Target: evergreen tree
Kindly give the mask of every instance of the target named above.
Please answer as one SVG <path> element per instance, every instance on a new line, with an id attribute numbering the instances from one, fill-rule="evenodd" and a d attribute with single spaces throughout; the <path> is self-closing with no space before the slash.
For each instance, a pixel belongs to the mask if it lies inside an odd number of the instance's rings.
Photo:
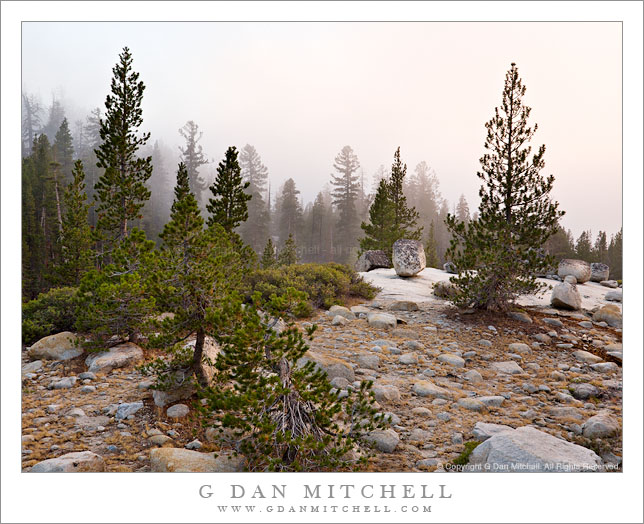
<path id="1" fill-rule="evenodd" d="M 251 196 L 248 206 L 248 219 L 240 225 L 239 233 L 244 241 L 259 253 L 262 248 L 264 240 L 269 235 L 270 217 L 268 206 L 264 198 L 267 189 L 268 171 L 256 150 L 252 145 L 246 144 L 240 153 L 240 164 L 243 180 L 249 184 L 245 192 Z"/>
<path id="2" fill-rule="evenodd" d="M 64 118 L 55 136 L 54 148 L 54 159 L 60 164 L 60 168 L 62 172 L 62 178 L 61 182 L 66 185 L 71 182 L 72 176 L 74 148 L 73 147 L 73 140 L 68 123 L 67 118 Z"/>
<path id="3" fill-rule="evenodd" d="M 294 239 L 292 234 L 290 234 L 286 241 L 282 249 L 280 250 L 277 261 L 279 266 L 286 266 L 296 264 L 298 261 L 297 246 Z"/>
<path id="4" fill-rule="evenodd" d="M 394 222 L 394 206 L 389 194 L 390 187 L 386 178 L 381 179 L 373 202 L 369 211 L 369 223 L 362 222 L 361 227 L 364 232 L 365 236 L 360 242 L 361 251 L 374 250 L 384 250 L 390 258 L 392 254 L 392 247 L 394 242 L 392 226 Z"/>
<path id="5" fill-rule="evenodd" d="M 506 75 L 501 108 L 495 109 L 495 116 L 485 125 L 488 131 L 485 146 L 488 151 L 480 160 L 483 170 L 476 175 L 484 182 L 479 191 L 481 199 L 479 219 L 467 226 L 451 214 L 447 219 L 448 228 L 455 234 L 448 252 L 459 274 L 450 280 L 455 284 L 456 294 L 452 301 L 459 306 L 489 309 L 506 309 L 517 296 L 541 289 L 534 276 L 552 264 L 550 257 L 541 257 L 539 248 L 557 229 L 562 212 L 558 210 L 558 203 L 550 201 L 549 194 L 554 182 L 552 174 L 546 178 L 539 175 L 544 166 L 545 145 L 529 159 L 531 149 L 528 144 L 537 129 L 528 127 L 530 108 L 521 103 L 525 90 L 514 62 Z M 462 244 L 463 253 L 457 252 Z"/>
<path id="6" fill-rule="evenodd" d="M 440 263 L 438 257 L 436 245 L 435 232 L 435 226 L 433 221 L 432 221 L 429 229 L 427 239 L 425 245 L 426 263 L 427 267 L 440 268 Z"/>
<path id="7" fill-rule="evenodd" d="M 289 235 L 293 235 L 296 240 L 301 232 L 302 222 L 302 208 L 298 196 L 300 192 L 296 187 L 294 180 L 291 178 L 286 181 L 278 198 L 277 206 L 278 224 L 278 235 L 281 242 L 285 242 Z"/>
<path id="8" fill-rule="evenodd" d="M 553 257 L 555 263 L 558 264 L 562 259 L 571 258 L 575 258 L 575 247 L 571 232 L 559 226 L 557 230 L 543 245 L 545 252 Z"/>
<path id="9" fill-rule="evenodd" d="M 185 147 L 179 147 L 181 154 L 181 161 L 185 164 L 188 174 L 191 191 L 195 196 L 199 204 L 202 200 L 204 191 L 208 188 L 208 184 L 199 174 L 199 170 L 200 166 L 207 164 L 208 160 L 203 153 L 202 147 L 199 142 L 204 134 L 199 131 L 199 127 L 194 121 L 190 120 L 183 127 L 179 129 L 179 133 L 186 141 Z"/>
<path id="10" fill-rule="evenodd" d="M 83 275 L 92 267 L 91 232 L 88 220 L 88 211 L 90 206 L 86 203 L 85 184 L 85 177 L 82 160 L 77 160 L 74 165 L 72 182 L 67 186 L 64 196 L 65 212 L 63 219 L 62 230 L 60 242 L 61 246 L 61 262 L 56 269 L 60 279 L 59 284 L 67 286 L 78 286 Z"/>
<path id="11" fill-rule="evenodd" d="M 462 193 L 456 207 L 456 218 L 459 222 L 463 222 L 467 225 L 470 220 L 470 214 L 469 207 L 464 195 Z"/>
<path id="12" fill-rule="evenodd" d="M 128 222 L 140 217 L 140 211 L 151 194 L 145 184 L 152 174 L 152 164 L 151 157 L 141 158 L 136 153 L 148 140 L 151 134 L 145 133 L 139 136 L 136 132 L 142 123 L 142 111 L 141 106 L 145 85 L 139 78 L 139 73 L 132 71 L 132 56 L 127 46 L 119 56 L 119 61 L 113 69 L 113 76 L 111 84 L 111 94 L 106 97 L 106 110 L 105 119 L 100 119 L 100 137 L 102 142 L 95 152 L 98 160 L 97 166 L 106 170 L 95 185 L 95 198 L 99 203 L 97 210 L 98 215 L 97 228 L 112 241 L 118 241 L 128 236 Z"/>
<path id="13" fill-rule="evenodd" d="M 611 238 L 608 249 L 608 256 L 610 271 L 610 275 L 611 279 L 622 280 L 622 263 L 623 265 L 622 256 L 622 245 L 623 229 L 620 227 L 620 231 L 613 236 Z"/>
<path id="14" fill-rule="evenodd" d="M 594 256 L 595 260 L 601 263 L 608 264 L 608 247 L 607 236 L 605 231 L 600 231 L 595 242 L 594 247 Z"/>
<path id="15" fill-rule="evenodd" d="M 35 139 L 41 128 L 42 106 L 39 101 L 34 95 L 30 95 L 26 93 L 22 93 L 22 154 L 23 158 L 32 153 L 32 147 Z"/>
<path id="16" fill-rule="evenodd" d="M 56 134 L 65 118 L 64 109 L 59 99 L 53 94 L 51 104 L 48 111 L 48 117 L 47 122 L 41 131 L 47 136 L 50 143 L 54 142 Z"/>
<path id="17" fill-rule="evenodd" d="M 392 232 L 393 240 L 392 245 L 397 240 L 403 238 L 415 240 L 420 240 L 422 233 L 422 226 L 417 229 L 417 222 L 419 218 L 418 212 L 413 208 L 408 207 L 406 198 L 404 194 L 404 182 L 407 170 L 406 164 L 403 164 L 400 157 L 400 146 L 395 153 L 389 183 L 389 198 L 391 199 L 393 207 L 393 225 Z"/>
<path id="18" fill-rule="evenodd" d="M 591 231 L 583 231 L 580 235 L 576 243 L 575 249 L 577 258 L 588 262 L 592 262 L 593 257 L 592 240 L 592 235 Z"/>
<path id="19" fill-rule="evenodd" d="M 208 200 L 207 211 L 211 214 L 207 222 L 209 227 L 219 224 L 229 235 L 243 222 L 248 218 L 247 202 L 252 198 L 244 192 L 248 187 L 249 183 L 242 180 L 241 171 L 238 161 L 238 153 L 235 147 L 229 147 L 226 152 L 225 159 L 220 162 L 217 169 L 217 176 L 214 182 L 210 187 L 213 197 Z"/>
<path id="20" fill-rule="evenodd" d="M 339 175 L 332 174 L 333 198 L 333 204 L 336 208 L 338 213 L 337 233 L 335 244 L 340 251 L 338 259 L 341 262 L 347 262 L 351 254 L 351 249 L 355 246 L 359 231 L 359 220 L 356 205 L 359 193 L 359 182 L 360 178 L 357 171 L 360 166 L 358 159 L 351 147 L 347 145 L 336 156 L 333 166 Z"/>
<path id="21" fill-rule="evenodd" d="M 207 386 L 208 378 L 204 368 L 204 346 L 206 334 L 214 331 L 207 318 L 208 310 L 218 305 L 240 281 L 239 256 L 235 253 L 226 233 L 220 225 L 216 224 L 205 230 L 196 197 L 191 191 L 188 171 L 185 164 L 179 163 L 170 220 L 159 235 L 163 243 L 156 258 L 156 268 L 153 287 L 155 295 L 165 311 L 173 313 L 173 317 L 163 320 L 160 326 L 161 334 L 153 339 L 152 344 L 172 349 L 176 358 L 168 364 L 163 361 L 156 361 L 149 369 L 157 372 L 161 379 L 159 386 L 172 386 L 172 382 L 164 383 L 163 377 L 170 379 L 185 364 L 202 386 Z M 193 335 L 195 342 L 191 355 L 185 355 L 184 347 L 175 345 Z"/>
<path id="22" fill-rule="evenodd" d="M 260 265 L 262 269 L 269 269 L 276 266 L 277 262 L 276 255 L 276 250 L 271 238 L 269 237 L 267 241 L 260 261 Z"/>

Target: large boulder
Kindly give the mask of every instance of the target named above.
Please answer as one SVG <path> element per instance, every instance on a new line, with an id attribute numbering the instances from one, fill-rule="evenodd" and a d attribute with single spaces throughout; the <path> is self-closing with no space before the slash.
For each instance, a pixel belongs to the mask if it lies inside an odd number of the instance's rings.
<path id="1" fill-rule="evenodd" d="M 157 448 L 150 450 L 150 470 L 153 472 L 198 472 L 202 473 L 221 472 L 238 472 L 243 470 L 244 465 L 244 461 L 243 457 L 225 453 L 218 453 L 216 459 L 213 453 L 202 453 L 186 449 L 165 447 L 167 448 Z"/>
<path id="2" fill-rule="evenodd" d="M 612 416 L 610 412 L 603 411 L 587 420 L 582 426 L 582 432 L 583 436 L 590 439 L 611 437 L 615 435 L 619 432 L 620 426 L 618 420 Z"/>
<path id="3" fill-rule="evenodd" d="M 380 250 L 370 250 L 364 252 L 357 260 L 354 267 L 357 272 L 367 272 L 379 268 L 390 268 L 392 265 L 390 259 L 384 251 Z"/>
<path id="4" fill-rule="evenodd" d="M 589 281 L 591 277 L 591 269 L 590 264 L 582 260 L 574 259 L 564 259 L 560 261 L 558 268 L 558 277 L 564 278 L 569 275 L 574 276 L 579 284 Z"/>
<path id="5" fill-rule="evenodd" d="M 502 431 L 493 435 L 475 448 L 470 457 L 469 464 L 472 466 L 481 465 L 484 472 L 562 472 L 591 471 L 598 470 L 602 463 L 601 458 L 591 450 L 555 437 L 529 426 L 525 426 L 512 430 Z"/>
<path id="6" fill-rule="evenodd" d="M 456 295 L 457 290 L 455 286 L 449 281 L 439 281 L 434 284 L 433 291 L 434 295 L 440 298 L 447 299 L 451 298 Z"/>
<path id="7" fill-rule="evenodd" d="M 138 345 L 129 342 L 115 346 L 107 351 L 90 354 L 86 359 L 85 362 L 88 367 L 88 371 L 95 373 L 108 373 L 113 369 L 126 367 L 135 365 L 139 363 L 143 360 L 143 351 Z"/>
<path id="8" fill-rule="evenodd" d="M 397 318 L 393 315 L 386 313 L 379 313 L 375 312 L 368 314 L 367 319 L 369 325 L 377 329 L 389 329 L 397 327 Z"/>
<path id="9" fill-rule="evenodd" d="M 623 298 L 623 293 L 622 289 L 614 289 L 614 290 L 607 292 L 605 296 L 605 300 L 610 301 L 618 302 L 622 302 Z"/>
<path id="10" fill-rule="evenodd" d="M 610 327 L 621 328 L 622 326 L 622 312 L 618 305 L 611 304 L 602 306 L 599 310 L 594 313 L 593 318 L 594 322 L 599 322 L 603 321 L 607 323 Z"/>
<path id="11" fill-rule="evenodd" d="M 608 280 L 610 271 L 610 269 L 608 265 L 601 263 L 590 263 L 591 271 L 591 275 L 590 280 L 594 282 L 600 282 Z"/>
<path id="12" fill-rule="evenodd" d="M 403 239 L 398 239 L 393 246 L 393 256 L 392 256 L 394 268 L 398 276 L 407 277 L 415 276 L 426 267 L 426 258 L 423 246 L 421 243 L 415 240 Z"/>
<path id="13" fill-rule="evenodd" d="M 40 473 L 75 472 L 101 472 L 105 471 L 105 463 L 102 457 L 90 451 L 76 452 L 66 454 L 59 457 L 45 460 L 34 465 L 29 472 Z"/>
<path id="14" fill-rule="evenodd" d="M 553 289 L 551 297 L 551 304 L 554 308 L 573 310 L 580 310 L 582 303 L 581 296 L 576 285 L 565 282 L 556 285 Z"/>
<path id="15" fill-rule="evenodd" d="M 78 339 L 72 332 L 63 332 L 45 337 L 39 340 L 30 347 L 28 351 L 29 357 L 33 360 L 51 360 L 62 361 L 71 359 L 80 356 L 83 352 Z"/>
<path id="16" fill-rule="evenodd" d="M 324 371 L 327 375 L 328 380 L 332 380 L 337 377 L 341 377 L 346 379 L 350 383 L 355 382 L 355 374 L 353 369 L 349 364 L 342 360 L 333 357 L 329 357 L 312 351 L 307 351 L 304 356 L 297 361 L 297 366 L 300 367 L 304 366 L 308 362 L 313 362 L 316 367 Z"/>

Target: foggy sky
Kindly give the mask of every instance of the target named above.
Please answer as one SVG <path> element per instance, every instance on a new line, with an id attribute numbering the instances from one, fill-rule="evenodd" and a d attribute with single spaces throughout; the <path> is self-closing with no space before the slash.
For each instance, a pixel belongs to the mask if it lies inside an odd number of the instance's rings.
<path id="1" fill-rule="evenodd" d="M 577 236 L 584 230 L 616 232 L 622 226 L 621 133 L 621 29 L 619 23 L 23 23 L 23 89 L 38 94 L 47 106 L 54 91 L 63 97 L 72 131 L 74 120 L 85 117 L 94 106 L 103 109 L 114 65 L 123 46 L 131 47 L 135 69 L 145 84 L 142 130 L 152 132 L 151 144 L 158 139 L 175 149 L 184 142 L 177 130 L 193 119 L 205 134 L 201 143 L 208 157 L 218 163 L 228 145 L 254 145 L 268 169 L 273 190 L 291 176 L 309 202 L 329 179 L 334 157 L 345 144 L 352 146 L 369 178 L 382 163 L 389 168 L 398 145 L 409 172 L 423 159 L 437 172 L 443 197 L 453 206 L 463 192 L 472 211 L 478 207 L 479 169 L 486 132 L 484 125 L 500 104 L 505 73 L 515 61 L 527 90 L 524 102 L 533 108 L 529 122 L 540 126 L 532 142 L 533 150 L 546 143 L 544 175 L 553 173 L 556 180 L 552 195 L 567 213 L 561 223 Z"/>

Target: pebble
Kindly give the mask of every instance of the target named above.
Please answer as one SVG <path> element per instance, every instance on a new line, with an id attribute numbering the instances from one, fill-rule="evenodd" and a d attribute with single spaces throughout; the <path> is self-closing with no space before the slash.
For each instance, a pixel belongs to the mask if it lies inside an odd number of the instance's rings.
<path id="1" fill-rule="evenodd" d="M 86 385 L 82 387 L 81 386 L 80 391 L 83 393 L 91 393 L 96 391 L 96 386 Z"/>
<path id="2" fill-rule="evenodd" d="M 186 445 L 186 448 L 192 450 L 197 450 L 202 449 L 203 445 L 199 440 L 195 439 Z"/>

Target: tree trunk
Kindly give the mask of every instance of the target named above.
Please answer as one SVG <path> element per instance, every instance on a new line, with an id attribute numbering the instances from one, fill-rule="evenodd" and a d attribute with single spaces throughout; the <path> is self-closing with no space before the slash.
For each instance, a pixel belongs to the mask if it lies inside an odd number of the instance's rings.
<path id="1" fill-rule="evenodd" d="M 59 230 L 62 234 L 63 230 L 63 226 L 61 209 L 59 191 L 57 177 L 55 180 L 55 193 L 56 199 L 57 215 L 59 226 Z"/>
<path id="2" fill-rule="evenodd" d="M 196 333 L 196 338 L 195 347 L 193 355 L 193 370 L 199 384 L 204 387 L 208 385 L 208 380 L 202 366 L 202 362 L 205 337 L 205 333 L 203 329 L 199 329 Z"/>

